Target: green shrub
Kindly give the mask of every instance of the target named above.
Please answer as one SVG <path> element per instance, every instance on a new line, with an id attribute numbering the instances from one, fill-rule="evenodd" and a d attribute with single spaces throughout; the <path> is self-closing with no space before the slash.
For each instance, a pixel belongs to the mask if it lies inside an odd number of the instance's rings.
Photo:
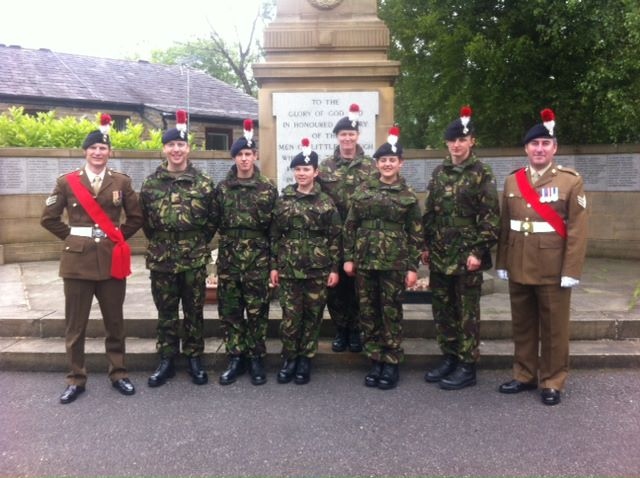
<path id="1" fill-rule="evenodd" d="M 34 116 L 25 114 L 23 107 L 11 107 L 0 115 L 0 147 L 68 148 L 80 148 L 87 134 L 98 127 L 99 123 L 100 113 L 96 113 L 96 118 L 93 122 L 85 118 L 80 119 L 68 116 L 57 119 L 55 110 L 45 113 L 41 112 Z M 159 130 L 146 130 L 142 124 L 135 124 L 128 120 L 124 131 L 117 131 L 112 128 L 110 134 L 113 149 L 140 150 L 160 150 L 162 146 L 161 137 L 163 133 Z"/>

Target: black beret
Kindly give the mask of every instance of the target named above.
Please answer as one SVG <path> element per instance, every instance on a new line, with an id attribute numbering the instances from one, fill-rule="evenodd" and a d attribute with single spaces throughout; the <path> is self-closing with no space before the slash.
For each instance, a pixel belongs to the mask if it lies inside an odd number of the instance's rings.
<path id="1" fill-rule="evenodd" d="M 108 133 L 104 133 L 99 130 L 95 130 L 90 132 L 87 136 L 83 142 L 82 147 L 85 150 L 92 145 L 98 143 L 105 144 L 111 146 L 110 138 Z"/>
<path id="2" fill-rule="evenodd" d="M 396 156 L 402 159 L 403 150 L 402 145 L 398 143 L 400 131 L 398 127 L 394 126 L 389 129 L 389 134 L 386 142 L 379 147 L 373 155 L 374 158 L 377 159 L 383 156 Z"/>
<path id="3" fill-rule="evenodd" d="M 469 121 L 466 126 L 462 122 L 460 117 L 449 124 L 445 132 L 444 136 L 445 140 L 449 141 L 453 141 L 457 138 L 463 137 L 469 135 L 473 135 L 475 132 L 475 128 L 473 122 Z"/>
<path id="4" fill-rule="evenodd" d="M 396 156 L 402 159 L 403 151 L 403 147 L 399 144 L 394 145 L 397 150 L 393 151 L 393 147 L 390 143 L 385 143 L 379 147 L 373 155 L 373 158 L 377 159 L 383 156 Z"/>
<path id="5" fill-rule="evenodd" d="M 310 142 L 308 138 L 303 138 L 301 141 L 302 151 L 293 158 L 290 164 L 290 169 L 303 165 L 306 166 L 311 165 L 316 170 L 318 166 L 318 157 L 317 153 L 311 150 Z"/>
<path id="6" fill-rule="evenodd" d="M 233 144 L 230 151 L 231 157 L 234 158 L 240 151 L 244 149 L 257 150 L 257 143 L 253 139 L 253 120 L 249 119 L 245 119 L 243 122 L 243 136 L 236 140 Z"/>
<path id="7" fill-rule="evenodd" d="M 338 121 L 335 125 L 333 131 L 334 134 L 338 134 L 341 130 L 342 131 L 346 130 L 359 132 L 359 124 L 357 120 L 352 121 L 347 117 L 345 116 Z"/>
<path id="8" fill-rule="evenodd" d="M 241 150 L 246 149 L 257 150 L 257 145 L 256 141 L 252 140 L 248 140 L 243 136 L 236 140 L 233 144 L 230 151 L 231 157 L 234 158 Z"/>
<path id="9" fill-rule="evenodd" d="M 162 144 L 164 145 L 172 141 L 183 141 L 188 142 L 188 133 L 187 129 L 188 123 L 188 113 L 184 110 L 181 109 L 176 111 L 176 126 L 165 131 L 162 137 Z"/>
<path id="10" fill-rule="evenodd" d="M 469 106 L 463 106 L 460 110 L 460 116 L 454 120 L 448 125 L 444 135 L 445 140 L 452 141 L 458 138 L 475 134 L 475 128 L 471 119 L 472 111 Z"/>
<path id="11" fill-rule="evenodd" d="M 306 166 L 310 165 L 314 167 L 315 170 L 318 166 L 318 156 L 316 152 L 312 151 L 311 153 L 306 156 L 303 152 L 298 153 L 292 160 L 290 164 L 291 170 L 297 166 Z"/>
<path id="12" fill-rule="evenodd" d="M 543 122 L 535 125 L 528 131 L 524 137 L 523 142 L 526 145 L 531 141 L 538 138 L 555 138 L 554 130 L 555 126 L 555 114 L 552 110 L 547 108 L 541 111 L 541 115 Z"/>
<path id="13" fill-rule="evenodd" d="M 348 116 L 342 117 L 335 125 L 333 131 L 334 134 L 338 134 L 339 132 L 344 130 L 353 131 L 359 132 L 359 125 L 358 118 L 360 114 L 360 107 L 356 104 L 351 104 L 349 108 L 349 112 Z"/>
<path id="14" fill-rule="evenodd" d="M 171 128 L 163 133 L 162 138 L 162 144 L 164 145 L 172 141 L 183 141 L 188 142 L 188 134 L 186 130 L 180 130 L 176 128 Z"/>

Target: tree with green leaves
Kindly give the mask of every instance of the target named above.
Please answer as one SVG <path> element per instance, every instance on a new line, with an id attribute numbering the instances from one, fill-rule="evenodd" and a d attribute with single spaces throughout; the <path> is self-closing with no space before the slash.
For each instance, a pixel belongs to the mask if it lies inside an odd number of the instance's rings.
<path id="1" fill-rule="evenodd" d="M 252 74 L 251 65 L 259 61 L 262 57 L 262 49 L 260 40 L 255 37 L 258 23 L 268 21 L 274 16 L 275 0 L 265 0 L 256 14 L 252 22 L 246 43 L 241 42 L 239 33 L 234 43 L 226 40 L 212 27 L 208 38 L 185 43 L 178 43 L 166 50 L 157 50 L 152 53 L 151 61 L 157 63 L 183 65 L 203 71 L 210 75 L 236 87 L 253 96 L 257 96 L 257 85 Z"/>
<path id="2" fill-rule="evenodd" d="M 512 146 L 520 144 L 523 133 L 539 119 L 539 111 L 545 107 L 554 108 L 558 118 L 558 136 L 567 144 L 640 142 L 640 74 L 640 2 L 633 0 L 379 0 L 379 13 L 390 29 L 392 41 L 391 58 L 401 61 L 401 75 L 396 86 L 396 119 L 402 127 L 404 144 L 413 147 L 438 147 L 442 145 L 442 132 L 464 103 L 472 106 L 481 146 Z"/>

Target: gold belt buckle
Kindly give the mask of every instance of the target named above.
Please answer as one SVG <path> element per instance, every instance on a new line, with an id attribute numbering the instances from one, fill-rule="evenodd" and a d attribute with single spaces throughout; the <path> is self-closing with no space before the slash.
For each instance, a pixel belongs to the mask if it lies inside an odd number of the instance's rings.
<path id="1" fill-rule="evenodd" d="M 520 230 L 522 232 L 528 233 L 532 232 L 533 228 L 531 221 L 521 221 Z"/>

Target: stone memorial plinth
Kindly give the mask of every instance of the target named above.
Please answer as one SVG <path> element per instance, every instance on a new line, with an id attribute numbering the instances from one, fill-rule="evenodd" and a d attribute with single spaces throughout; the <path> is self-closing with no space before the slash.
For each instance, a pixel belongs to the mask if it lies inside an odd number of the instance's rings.
<path id="1" fill-rule="evenodd" d="M 292 156 L 299 152 L 301 137 L 308 137 L 321 158 L 330 154 L 336 142 L 332 130 L 336 120 L 346 115 L 351 102 L 361 106 L 361 144 L 370 155 L 394 122 L 394 83 L 399 73 L 399 62 L 388 60 L 389 32 L 385 24 L 378 18 L 376 0 L 278 0 L 276 19 L 266 28 L 264 36 L 265 62 L 253 65 L 254 74 L 259 86 L 260 155 L 264 173 L 273 178 L 277 177 L 279 188 L 291 181 L 288 164 Z"/>

